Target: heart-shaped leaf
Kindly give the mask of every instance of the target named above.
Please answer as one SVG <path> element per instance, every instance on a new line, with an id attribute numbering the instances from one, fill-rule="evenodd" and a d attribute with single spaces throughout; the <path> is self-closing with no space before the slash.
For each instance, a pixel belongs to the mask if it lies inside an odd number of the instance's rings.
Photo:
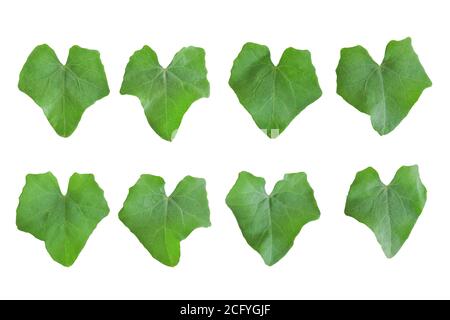
<path id="1" fill-rule="evenodd" d="M 60 136 L 67 137 L 73 133 L 78 125 L 85 110 L 97 101 L 110 93 L 104 69 L 98 51 L 90 50 L 74 46 L 70 50 L 66 65 L 61 64 L 54 51 L 47 45 L 40 45 L 34 49 L 28 58 L 20 74 L 19 89 L 33 99 L 43 110 L 48 120 L 54 129 Z"/>
<path id="2" fill-rule="evenodd" d="M 121 93 L 135 96 L 139 98 L 143 106 L 149 124 L 158 135 L 164 139 L 170 141 L 174 138 L 184 115 L 192 103 L 201 98 L 209 96 L 209 83 L 207 79 L 207 71 L 205 65 L 205 52 L 202 48 L 192 47 L 183 48 L 177 53 L 168 67 L 164 69 L 159 63 L 156 53 L 147 46 L 140 50 L 135 52 L 127 65 L 121 89 Z"/>
<path id="3" fill-rule="evenodd" d="M 322 94 L 309 51 L 300 50 L 289 48 L 285 50 L 277 67 L 272 63 L 269 49 L 265 46 L 252 43 L 246 43 L 234 62 L 229 83 L 236 94 L 240 102 L 252 116 L 257 126 L 271 138 L 276 138 L 282 133 L 296 116 L 309 105 L 318 99 Z"/>
<path id="4" fill-rule="evenodd" d="M 40 240 L 44 241 L 48 252 L 55 261 L 67 267 L 73 264 L 82 250 L 91 234 L 99 222 L 108 214 L 109 209 L 102 190 L 96 183 L 93 175 L 87 174 L 74 174 L 70 180 L 66 196 L 61 193 L 57 180 L 50 172 L 45 174 L 29 174 L 26 179 L 26 184 L 20 197 L 16 220 L 18 229 L 31 234 Z"/>
<path id="5" fill-rule="evenodd" d="M 352 185 L 348 194 L 345 211 L 346 215 L 353 217 L 358 221 L 366 225 L 373 231 L 385 254 L 389 258 L 395 256 L 409 236 L 426 203 L 427 191 L 420 179 L 418 166 L 400 167 L 391 183 L 387 186 L 381 181 L 377 172 L 372 168 L 368 168 L 358 173 Z"/>
<path id="6" fill-rule="evenodd" d="M 366 49 L 360 46 L 342 49 L 340 61 L 336 71 L 337 75 L 337 93 L 358 110 L 371 116 L 372 126 L 380 135 L 388 134 L 398 126 L 401 121 L 405 118 L 424 90 L 432 85 L 411 44 L 411 38 L 400 41 L 392 41 L 388 44 L 383 62 L 380 66 L 372 59 Z"/>
<path id="7" fill-rule="evenodd" d="M 120 219 L 139 240 L 155 259 L 168 266 L 176 266 L 180 258 L 180 242 L 188 237 L 195 228 L 210 226 L 210 218 L 206 189 L 205 180 L 188 176 L 180 181 L 173 193 L 167 197 L 164 188 L 165 182 L 161 177 L 150 175 L 142 175 L 136 184 L 130 189 L 129 194 L 119 215 Z"/>
<path id="8" fill-rule="evenodd" d="M 265 179 L 253 175 L 247 172 L 241 172 L 235 184 L 226 198 L 226 203 L 233 212 L 245 239 L 252 248 L 260 253 L 266 264 L 272 266 L 285 256 L 293 245 L 295 239 L 304 225 L 311 221 L 316 220 L 320 217 L 320 212 L 315 199 L 313 191 L 307 180 L 306 174 L 302 173 L 286 174 L 284 179 L 278 182 L 269 196 L 265 191 Z"/>

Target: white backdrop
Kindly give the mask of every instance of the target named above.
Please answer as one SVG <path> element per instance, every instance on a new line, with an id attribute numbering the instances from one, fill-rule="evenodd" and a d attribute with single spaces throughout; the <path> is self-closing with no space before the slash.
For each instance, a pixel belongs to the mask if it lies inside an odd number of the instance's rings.
<path id="1" fill-rule="evenodd" d="M 450 60 L 448 5 L 446 1 L 362 1 L 358 0 L 274 1 L 255 0 L 127 1 L 16 1 L 1 1 L 0 10 L 1 49 L 0 54 L 0 142 L 1 148 L 0 201 L 0 298 L 224 298 L 284 299 L 292 298 L 450 298 L 450 256 L 449 171 L 450 155 L 448 148 L 450 109 L 448 103 Z M 26 174 L 53 171 L 64 191 L 72 172 L 94 173 L 111 208 L 110 215 L 99 224 L 73 267 L 67 269 L 52 261 L 41 242 L 15 228 L 15 212 Z M 398 128 L 387 136 L 381 137 L 372 129 L 369 117 L 360 113 L 336 94 L 335 72 L 341 48 L 362 44 L 377 62 L 381 62 L 387 41 L 403 39 L 412 36 L 413 45 L 433 83 Z M 256 126 L 227 84 L 233 60 L 247 40 L 268 45 L 276 64 L 286 46 L 310 50 L 324 95 L 301 113 L 278 139 L 269 140 Z M 223 201 L 242 169 L 266 177 L 268 192 L 284 173 L 303 171 L 307 173 L 322 213 L 321 219 L 305 226 L 287 257 L 270 269 L 246 243 L 231 212 Z M 206 178 L 213 227 L 195 231 L 182 245 L 181 263 L 173 269 L 164 266 L 152 258 L 116 217 L 129 190 L 143 172 L 164 176 L 169 194 L 181 178 L 188 174 Z M 50 44 L 64 62 L 71 45 L 100 50 L 112 93 L 87 110 L 73 136 L 65 140 L 56 135 L 38 106 L 17 88 L 19 72 L 31 50 L 40 43 Z M 150 45 L 158 54 L 161 63 L 166 66 L 181 47 L 191 45 L 205 47 L 212 97 L 196 102 L 186 114 L 174 142 L 169 143 L 159 138 L 148 125 L 138 98 L 118 94 L 128 57 L 145 44 Z M 343 214 L 347 191 L 357 172 L 372 165 L 387 184 L 400 166 L 418 164 L 423 182 L 428 187 L 428 202 L 410 238 L 395 259 L 386 259 L 371 230 Z"/>

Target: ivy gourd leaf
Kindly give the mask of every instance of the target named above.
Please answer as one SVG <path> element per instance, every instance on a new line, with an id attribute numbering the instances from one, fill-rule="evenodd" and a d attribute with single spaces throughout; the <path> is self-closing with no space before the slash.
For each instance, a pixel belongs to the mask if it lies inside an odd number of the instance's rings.
<path id="1" fill-rule="evenodd" d="M 165 181 L 160 177 L 146 174 L 141 176 L 137 183 L 131 188 L 123 207 L 119 214 L 120 219 L 138 239 L 154 258 L 166 265 L 174 267 L 178 264 L 180 257 L 180 242 L 185 239 L 198 227 L 210 227 L 210 214 L 208 204 L 205 179 L 188 176 L 181 180 L 171 195 L 167 196 L 164 189 Z"/>
<path id="2" fill-rule="evenodd" d="M 380 135 L 385 135 L 394 130 L 407 115 L 426 88 L 431 87 L 432 83 L 420 62 L 418 57 L 413 48 L 410 37 L 400 41 L 392 41 L 388 44 L 382 64 L 378 65 L 370 56 L 366 49 L 360 46 L 342 49 L 340 61 L 336 71 L 337 75 L 337 93 L 350 104 L 360 111 L 371 116 L 372 126 Z"/>
<path id="3" fill-rule="evenodd" d="M 207 71 L 205 65 L 205 52 L 202 48 L 192 47 L 183 48 L 176 54 L 168 67 L 164 69 L 159 63 L 156 53 L 149 46 L 145 46 L 140 50 L 135 52 L 131 57 L 126 69 L 120 93 L 135 96 L 139 98 L 143 107 L 148 122 L 155 132 L 162 138 L 171 142 L 175 136 L 184 115 L 192 103 L 203 97 L 209 97 L 209 83 L 207 79 Z"/>
<path id="4" fill-rule="evenodd" d="M 235 184 L 230 191 L 226 199 L 227 204 L 234 214 L 245 239 L 249 245 L 261 255 L 267 265 L 272 266 L 285 256 L 293 245 L 296 238 L 304 225 L 311 221 L 316 220 L 320 217 L 320 212 L 314 197 L 314 193 L 307 180 L 306 173 L 286 174 L 284 179 L 278 182 L 269 196 L 265 190 L 265 180 L 246 172 L 241 172 Z"/>
<path id="5" fill-rule="evenodd" d="M 21 195 L 17 212 L 16 223 L 19 230 L 26 232 L 45 242 L 46 249 L 55 261 L 67 267 L 73 264 L 84 247 L 89 237 L 101 220 L 110 212 L 102 190 L 95 181 L 94 176 L 90 174 L 74 174 L 70 179 L 67 194 L 62 195 L 57 181 L 51 172 L 44 174 L 31 174 L 27 176 L 25 186 Z"/>
<path id="6" fill-rule="evenodd" d="M 53 50 L 47 45 L 40 45 L 34 49 L 28 58 L 20 74 L 19 89 L 30 97 L 41 107 L 54 130 L 62 137 L 68 137 L 73 133 L 78 125 L 85 110 L 98 100 L 103 98 L 110 93 L 104 69 L 98 51 L 85 49 L 74 45 L 70 50 L 66 66 L 61 63 Z"/>
<path id="7" fill-rule="evenodd" d="M 346 215 L 350 216 L 369 227 L 374 233 L 384 252 L 387 257 L 391 258 L 395 256 L 409 236 L 426 203 L 427 191 L 420 178 L 417 166 L 404 166 L 398 170 L 394 178 L 390 184 L 386 186 L 380 179 L 378 173 L 372 168 L 368 168 L 358 173 L 352 185 L 348 194 L 345 211 Z"/>
<path id="8" fill-rule="evenodd" d="M 277 66 L 272 63 L 268 47 L 253 43 L 246 43 L 233 63 L 229 84 L 236 94 L 240 102 L 251 115 L 259 128 L 270 138 L 276 138 L 282 133 L 296 116 L 309 105 L 318 99 L 322 94 L 309 51 L 290 48 L 285 50 Z"/>

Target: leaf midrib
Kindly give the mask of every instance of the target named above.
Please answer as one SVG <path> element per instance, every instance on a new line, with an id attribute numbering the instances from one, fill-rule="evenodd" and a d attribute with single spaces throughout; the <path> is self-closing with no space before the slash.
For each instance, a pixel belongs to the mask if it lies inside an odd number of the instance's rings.
<path id="1" fill-rule="evenodd" d="M 395 186 L 394 184 L 390 184 L 387 186 L 383 185 L 382 188 L 381 192 L 377 197 L 384 195 L 386 198 L 385 203 L 386 201 L 385 210 L 385 214 L 383 218 L 380 222 L 381 223 L 385 219 L 386 219 L 389 225 L 389 252 L 392 256 L 393 252 L 392 253 L 393 238 L 392 215 L 391 211 L 390 202 L 391 193 L 396 196 L 405 214 L 407 211 L 405 207 L 405 205 L 402 198 L 393 187 Z"/>
<path id="2" fill-rule="evenodd" d="M 266 201 L 268 202 L 267 217 L 269 222 L 266 231 L 270 240 L 270 257 L 268 260 L 271 262 L 273 262 L 274 241 L 273 233 L 274 225 L 275 224 L 273 218 L 274 213 L 273 208 L 272 201 L 277 201 L 282 205 L 287 207 L 285 203 L 277 199 L 275 196 L 284 193 L 292 193 L 300 197 L 304 195 L 306 191 L 299 194 L 291 191 L 273 192 L 269 195 L 266 191 L 262 192 L 258 191 L 257 192 L 264 195 L 264 198 L 257 203 L 255 213 L 253 219 L 254 220 L 261 204 Z M 258 247 L 260 247 L 263 240 L 266 234 L 264 232 L 261 234 L 261 238 L 256 241 Z M 287 215 L 288 220 L 291 221 L 291 216 Z"/>
<path id="3" fill-rule="evenodd" d="M 390 68 L 386 66 L 387 62 L 386 60 L 380 65 L 373 61 L 376 67 L 369 75 L 366 80 L 366 84 L 364 89 L 367 93 L 367 85 L 371 78 L 376 74 L 381 85 L 382 104 L 383 106 L 382 108 L 383 126 L 381 131 L 384 133 L 386 132 L 387 122 L 387 111 L 388 107 L 386 91 L 386 86 L 384 78 L 383 69 L 393 73 L 397 75 L 399 79 L 402 86 L 404 86 L 401 75 L 397 72 Z"/>

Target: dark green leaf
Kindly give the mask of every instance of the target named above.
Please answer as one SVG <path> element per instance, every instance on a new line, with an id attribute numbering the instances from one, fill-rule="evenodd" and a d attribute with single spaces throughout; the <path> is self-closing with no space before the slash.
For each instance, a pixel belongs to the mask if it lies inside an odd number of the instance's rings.
<path id="1" fill-rule="evenodd" d="M 33 99 L 43 110 L 48 120 L 54 129 L 60 136 L 67 137 L 73 133 L 78 125 L 85 110 L 97 101 L 109 94 L 109 88 L 99 52 L 74 46 L 70 50 L 66 65 L 61 64 L 54 51 L 47 45 L 42 45 L 35 48 L 28 58 L 20 74 L 19 89 Z"/>
<path id="2" fill-rule="evenodd" d="M 426 203 L 427 191 L 420 179 L 418 168 L 416 165 L 409 167 L 403 167 L 398 170 L 392 182 L 387 186 L 381 181 L 377 172 L 372 168 L 368 168 L 358 173 L 350 189 L 346 204 L 345 213 L 366 225 L 374 232 L 385 253 L 388 258 L 395 256 L 409 236 Z"/>
<path id="3" fill-rule="evenodd" d="M 191 232 L 197 228 L 210 226 L 210 215 L 205 184 L 205 180 L 188 176 L 181 181 L 171 195 L 167 196 L 164 189 L 165 181 L 160 177 L 149 175 L 142 175 L 136 184 L 130 189 L 129 194 L 119 215 L 120 219 L 139 240 L 155 259 L 168 266 L 176 266 L 180 258 L 180 242 L 188 237 Z"/>
<path id="4" fill-rule="evenodd" d="M 319 98 L 322 94 L 309 51 L 300 50 L 289 48 L 285 50 L 277 67 L 272 63 L 269 49 L 265 46 L 247 42 L 234 62 L 229 83 L 241 103 L 251 115 L 259 128 L 265 132 L 270 138 L 275 138 L 284 131 L 293 119 L 304 109 Z"/>
<path id="5" fill-rule="evenodd" d="M 302 173 L 288 174 L 276 184 L 271 194 L 267 194 L 265 188 L 265 180 L 246 172 L 241 172 L 236 183 L 230 191 L 226 199 L 227 204 L 233 212 L 245 239 L 252 248 L 260 253 L 267 265 L 273 265 L 285 256 L 293 245 L 295 239 L 304 225 L 311 221 L 316 220 L 320 217 L 320 212 L 315 200 L 313 191 L 307 180 L 306 174 Z"/>
<path id="6" fill-rule="evenodd" d="M 360 46 L 342 49 L 340 61 L 336 71 L 337 75 L 337 93 L 358 110 L 371 116 L 372 126 L 380 135 L 388 134 L 398 126 L 401 121 L 405 118 L 424 90 L 432 85 L 411 44 L 411 38 L 400 41 L 392 41 L 388 44 L 383 62 L 380 66 L 372 59 L 366 49 Z"/>
<path id="7" fill-rule="evenodd" d="M 48 252 L 55 261 L 65 266 L 71 266 L 75 261 L 85 245 L 89 237 L 99 222 L 108 214 L 109 209 L 103 194 L 103 190 L 96 183 L 93 175 L 85 174 L 74 174 L 70 180 L 66 196 L 61 193 L 57 180 L 51 173 L 27 175 L 26 184 L 21 195 L 17 213 L 17 226 L 19 230 L 30 233 L 38 239 L 44 241 Z"/>
<path id="8" fill-rule="evenodd" d="M 143 105 L 148 122 L 158 135 L 164 139 L 170 141 L 174 138 L 184 115 L 192 103 L 201 98 L 209 96 L 209 83 L 207 79 L 207 71 L 205 65 L 205 51 L 201 48 L 191 47 L 183 48 L 177 53 L 168 67 L 164 69 L 159 63 L 156 53 L 149 46 L 144 46 L 144 48 L 134 53 L 127 66 L 121 89 L 121 94 L 126 94 L 138 97 Z"/>

